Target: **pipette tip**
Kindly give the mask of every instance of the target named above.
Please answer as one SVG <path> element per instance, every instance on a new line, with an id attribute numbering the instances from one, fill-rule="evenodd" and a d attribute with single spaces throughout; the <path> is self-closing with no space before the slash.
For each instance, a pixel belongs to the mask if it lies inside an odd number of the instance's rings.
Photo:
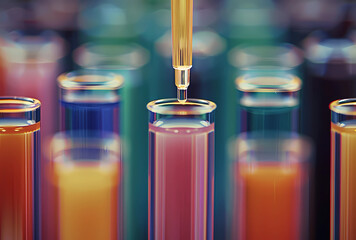
<path id="1" fill-rule="evenodd" d="M 179 89 L 178 87 L 177 94 L 177 98 L 180 103 L 185 103 L 187 100 L 187 89 L 185 88 Z"/>

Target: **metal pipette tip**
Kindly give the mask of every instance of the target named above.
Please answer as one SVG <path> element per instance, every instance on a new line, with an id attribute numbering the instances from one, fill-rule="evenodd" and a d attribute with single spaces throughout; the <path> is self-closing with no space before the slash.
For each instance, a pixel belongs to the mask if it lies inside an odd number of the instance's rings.
<path id="1" fill-rule="evenodd" d="M 180 103 L 185 103 L 187 100 L 187 88 L 178 88 L 177 91 L 177 98 Z"/>

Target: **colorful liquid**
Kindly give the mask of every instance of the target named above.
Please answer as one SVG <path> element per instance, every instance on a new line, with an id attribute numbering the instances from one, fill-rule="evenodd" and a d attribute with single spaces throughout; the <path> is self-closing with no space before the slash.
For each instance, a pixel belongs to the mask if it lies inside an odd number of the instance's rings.
<path id="1" fill-rule="evenodd" d="M 35 222 L 38 221 L 36 213 L 38 210 L 34 203 L 37 201 L 37 186 L 38 176 L 37 171 L 39 170 L 38 163 L 39 147 L 38 143 L 40 131 L 40 122 L 32 124 L 24 120 L 0 119 L 0 239 L 23 240 L 31 240 L 38 235 L 35 230 Z"/>
<path id="2" fill-rule="evenodd" d="M 341 239 L 356 240 L 356 159 L 356 122 L 351 122 L 346 122 L 341 125 L 331 124 L 331 139 L 332 143 L 331 162 L 331 199 L 330 208 L 331 214 L 330 239 L 336 240 Z"/>
<path id="3" fill-rule="evenodd" d="M 267 162 L 251 163 L 237 162 L 235 172 L 237 188 L 237 195 L 235 193 L 233 227 L 233 239 L 248 240 L 259 240 L 263 239 L 284 240 L 290 240 L 305 239 L 301 227 L 303 211 L 307 211 L 307 206 L 302 205 L 302 196 L 303 184 L 305 182 L 301 166 L 297 163 L 290 163 L 286 165 L 276 162 L 265 161 Z"/>
<path id="4" fill-rule="evenodd" d="M 214 125 L 198 119 L 187 119 L 183 120 L 171 119 L 161 119 L 149 125 L 150 146 L 149 181 L 149 239 L 153 240 L 168 239 L 170 240 L 179 239 L 191 240 L 196 239 L 213 239 L 213 211 L 214 139 Z"/>
<path id="5" fill-rule="evenodd" d="M 84 133 L 91 131 L 102 131 L 119 133 L 119 103 L 118 101 L 106 103 L 108 102 L 99 103 L 99 102 L 92 103 L 88 102 L 70 102 L 62 101 L 61 104 L 61 119 L 61 129 L 68 131 L 73 130 Z"/>
<path id="6" fill-rule="evenodd" d="M 176 69 L 181 69 L 181 70 L 190 68 L 192 64 L 192 39 L 193 17 L 193 0 L 172 0 L 171 13 L 172 11 L 172 57 L 173 67 Z"/>
<path id="7" fill-rule="evenodd" d="M 80 239 L 91 240 L 113 240 L 122 239 L 120 233 L 120 224 L 119 202 L 120 192 L 119 187 L 121 183 L 120 179 L 121 171 L 117 155 L 110 156 L 109 161 L 103 161 L 96 159 L 82 159 L 73 161 L 71 158 L 76 154 L 72 156 L 63 155 L 55 158 L 54 165 L 54 183 L 57 190 L 58 202 L 57 209 L 58 220 L 57 225 L 59 229 L 57 231 L 59 235 L 57 239 L 64 240 L 76 240 Z M 95 158 L 98 152 L 85 149 L 80 151 L 85 151 Z"/>

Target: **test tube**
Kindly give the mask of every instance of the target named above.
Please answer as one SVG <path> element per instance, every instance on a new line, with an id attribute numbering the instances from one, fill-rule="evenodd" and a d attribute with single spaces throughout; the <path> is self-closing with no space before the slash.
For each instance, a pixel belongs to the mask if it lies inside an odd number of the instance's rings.
<path id="1" fill-rule="evenodd" d="M 39 174 L 40 168 L 40 103 L 37 99 L 17 97 L 0 97 L 0 196 L 0 239 L 38 239 L 39 235 L 39 184 L 40 178 Z"/>
<path id="2" fill-rule="evenodd" d="M 106 74 L 110 72 L 122 75 L 125 82 L 121 92 L 120 111 L 120 136 L 123 146 L 123 160 L 125 164 L 124 186 L 125 196 L 125 238 L 130 239 L 142 239 L 147 237 L 147 222 L 148 218 L 147 199 L 147 181 L 148 167 L 146 163 L 148 152 L 148 140 L 146 136 L 148 130 L 146 122 L 146 104 L 148 100 L 149 86 L 152 85 L 152 79 L 147 78 L 147 63 L 149 60 L 149 55 L 146 49 L 136 44 L 102 44 L 88 43 L 79 47 L 74 54 L 75 61 L 81 68 L 94 70 Z"/>
<path id="3" fill-rule="evenodd" d="M 42 116 L 43 122 L 41 126 L 41 136 L 44 143 L 49 141 L 57 129 L 57 118 L 58 120 L 56 97 L 56 78 L 60 70 L 60 65 L 59 61 L 64 55 L 64 40 L 55 33 L 51 31 L 33 32 L 15 31 L 7 35 L 1 49 L 3 53 L 5 66 L 5 78 L 6 76 L 5 91 L 6 95 L 13 96 L 25 96 L 38 99 L 42 102 Z M 48 150 L 46 145 L 44 144 L 42 150 L 42 159 L 45 155 L 44 152 Z"/>
<path id="4" fill-rule="evenodd" d="M 183 104 L 174 99 L 164 99 L 151 102 L 146 106 L 150 112 L 149 129 L 149 235 L 149 240 L 170 239 L 213 239 L 213 225 L 214 167 L 214 112 L 216 105 L 212 102 L 195 99 L 189 99 Z"/>
<path id="5" fill-rule="evenodd" d="M 229 222 L 231 230 L 227 239 L 251 240 L 268 239 L 283 239 L 304 240 L 308 239 L 309 215 L 309 165 L 311 150 L 311 146 L 309 141 L 297 135 L 293 136 L 289 135 L 270 135 L 266 138 L 262 133 L 242 133 L 232 145 L 232 154 L 234 160 L 230 166 L 232 176 L 231 202 L 229 214 L 231 218 Z"/>
<path id="6" fill-rule="evenodd" d="M 50 220 L 56 229 L 56 234 L 49 239 L 67 240 L 90 239 L 103 239 L 118 240 L 122 239 L 122 209 L 121 200 L 122 170 L 120 154 L 120 147 L 118 135 L 114 133 L 99 133 L 91 132 L 83 138 L 78 134 L 72 134 L 72 132 L 61 132 L 56 134 L 52 141 L 51 164 L 50 173 L 52 188 L 56 192 L 57 200 L 57 204 L 53 206 L 55 214 Z"/>
<path id="7" fill-rule="evenodd" d="M 329 204 L 330 194 L 330 163 L 330 152 L 324 149 L 330 149 L 330 124 L 324 120 L 330 118 L 329 103 L 337 99 L 350 98 L 355 96 L 356 86 L 356 75 L 355 68 L 356 59 L 354 54 L 356 50 L 356 43 L 347 38 L 331 39 L 325 39 L 317 35 L 312 35 L 305 40 L 306 68 L 305 83 L 303 87 L 304 101 L 301 107 L 304 116 L 302 126 L 302 133 L 312 138 L 315 143 L 315 176 L 316 228 L 317 236 L 321 239 L 330 239 L 329 232 L 324 230 L 329 227 L 330 219 Z M 317 90 L 318 97 L 314 98 Z"/>
<path id="8" fill-rule="evenodd" d="M 331 164 L 330 213 L 330 239 L 355 239 L 356 237 L 355 221 L 356 217 L 356 166 L 355 162 L 356 154 L 356 127 L 355 123 L 356 115 L 356 99 L 343 99 L 334 101 L 330 104 L 331 116 Z"/>
<path id="9" fill-rule="evenodd" d="M 271 132 L 275 133 L 282 132 L 298 132 L 298 125 L 299 91 L 301 88 L 301 80 L 294 75 L 286 73 L 273 72 L 259 72 L 246 74 L 236 79 L 236 85 L 239 94 L 238 101 L 238 116 L 240 116 L 240 120 L 238 121 L 237 134 L 243 132 L 262 132 L 267 135 Z"/>
<path id="10" fill-rule="evenodd" d="M 81 70 L 63 74 L 58 77 L 58 85 L 60 89 L 60 116 L 60 127 L 62 131 L 72 131 L 83 136 L 89 131 L 104 132 L 114 132 L 119 134 L 119 111 L 120 99 L 119 90 L 122 86 L 123 82 L 122 76 L 107 72 L 103 72 L 92 70 Z"/>
<path id="11" fill-rule="evenodd" d="M 295 75 L 301 77 L 300 71 L 299 71 L 303 62 L 303 54 L 302 50 L 291 44 L 267 44 L 261 45 L 239 46 L 231 50 L 228 54 L 229 62 L 231 66 L 229 76 L 227 76 L 227 81 L 225 81 L 224 91 L 225 95 L 224 102 L 224 132 L 226 139 L 237 136 L 235 134 L 240 132 L 236 125 L 240 120 L 240 116 L 236 112 L 236 108 L 239 103 L 236 106 L 236 78 L 243 79 L 245 75 L 253 78 L 247 81 L 254 81 L 253 76 L 264 76 L 276 77 L 275 81 L 281 78 L 286 78 L 286 84 L 288 81 L 288 74 Z M 283 89 L 285 87 L 282 82 L 275 84 L 274 87 Z M 256 86 L 262 87 L 264 81 L 260 81 Z M 238 98 L 242 96 L 240 90 Z M 273 96 L 273 92 L 270 92 L 269 96 Z M 273 86 L 266 86 L 266 90 L 268 87 L 273 88 Z M 264 91 L 262 88 L 258 91 Z M 251 92 L 251 97 L 252 95 L 253 89 Z"/>

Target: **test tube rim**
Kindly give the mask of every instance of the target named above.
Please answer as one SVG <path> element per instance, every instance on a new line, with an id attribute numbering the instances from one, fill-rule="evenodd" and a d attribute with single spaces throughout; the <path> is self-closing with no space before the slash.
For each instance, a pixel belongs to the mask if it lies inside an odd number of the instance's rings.
<path id="1" fill-rule="evenodd" d="M 83 44 L 73 51 L 73 56 L 74 60 L 77 64 L 83 68 L 101 70 L 100 69 L 117 71 L 118 70 L 134 70 L 140 68 L 144 66 L 149 62 L 150 56 L 149 52 L 145 48 L 138 44 L 104 44 L 89 42 L 84 44 Z M 110 56 L 103 54 L 98 51 L 92 51 L 97 48 L 108 48 L 112 50 L 113 48 L 118 49 L 124 49 L 128 48 L 131 50 L 125 55 L 130 55 L 138 53 L 140 56 L 139 61 L 134 61 L 132 65 L 126 63 L 124 64 L 110 64 L 109 66 L 116 66 L 114 67 L 109 67 L 103 64 L 100 64 L 100 60 L 105 60 L 109 59 L 114 62 L 117 61 L 118 63 L 120 59 L 120 55 L 110 55 Z M 96 64 L 90 63 L 84 63 L 84 59 L 97 59 Z M 88 55 L 93 55 L 92 58 L 84 57 L 86 53 Z"/>
<path id="2" fill-rule="evenodd" d="M 295 75 L 291 74 L 277 72 L 273 72 L 272 71 L 272 75 L 263 75 L 263 70 L 262 72 L 252 73 L 243 74 L 243 75 L 236 78 L 235 83 L 237 89 L 244 92 L 295 92 L 300 90 L 302 85 L 302 82 L 300 78 Z M 285 77 L 290 79 L 289 81 L 283 84 L 277 85 L 279 84 L 272 85 L 254 84 L 248 83 L 246 77 L 248 76 L 253 76 L 249 79 L 264 77 L 268 77 L 281 78 L 281 76 L 285 76 Z M 241 86 L 244 82 L 248 87 L 243 87 Z"/>
<path id="3" fill-rule="evenodd" d="M 257 70 L 262 67 L 266 68 L 267 66 L 276 68 L 276 70 L 289 70 L 299 66 L 303 63 L 304 59 L 304 54 L 302 50 L 296 46 L 292 44 L 286 43 L 278 44 L 248 46 L 250 45 L 243 46 L 239 46 L 232 49 L 229 53 L 229 61 L 230 65 L 243 69 Z M 282 59 L 275 58 L 265 56 L 264 57 L 258 56 L 254 58 L 252 50 L 256 50 L 258 48 L 270 48 L 276 51 L 283 51 L 280 56 L 286 56 L 289 54 L 294 54 L 297 60 L 293 63 L 285 64 L 285 61 L 282 61 Z M 237 59 L 241 58 L 246 60 L 248 57 L 255 60 L 259 64 L 255 65 L 243 64 Z M 279 62 L 281 64 L 275 65 L 271 64 L 263 65 L 260 64 L 261 61 Z M 245 54 L 247 55 L 244 57 L 240 55 Z"/>
<path id="4" fill-rule="evenodd" d="M 66 52 L 66 43 L 64 39 L 52 30 L 45 30 L 41 31 L 36 35 L 32 35 L 20 30 L 9 32 L 5 39 L 4 43 L 1 47 L 3 51 L 18 51 L 11 54 L 11 53 L 5 54 L 11 56 L 5 60 L 10 63 L 49 63 L 57 61 L 65 56 Z M 38 58 L 28 58 L 28 52 L 33 51 L 33 47 L 31 44 L 43 45 L 34 53 L 38 54 L 42 51 L 44 54 L 38 56 Z M 18 59 L 19 56 L 26 56 L 22 59 Z M 23 39 L 19 39 L 22 37 Z"/>
<path id="5" fill-rule="evenodd" d="M 62 89 L 71 90 L 116 90 L 122 88 L 124 83 L 124 79 L 122 75 L 111 72 L 106 72 L 98 70 L 88 69 L 79 70 L 68 72 L 62 74 L 58 76 L 57 82 L 58 86 Z M 87 76 L 97 76 L 101 78 L 108 78 L 108 81 L 99 82 L 103 84 L 94 84 L 90 86 L 81 84 L 78 82 L 70 79 L 75 79 L 79 77 L 84 77 Z"/>
<path id="6" fill-rule="evenodd" d="M 0 113 L 22 113 L 31 112 L 35 111 L 39 109 L 41 105 L 40 101 L 34 98 L 23 97 L 11 96 L 0 96 Z M 7 108 L 3 108 L 5 107 L 1 106 L 6 104 L 15 104 L 17 105 L 12 105 Z"/>
<path id="7" fill-rule="evenodd" d="M 189 99 L 185 102 L 184 103 L 180 102 L 175 98 L 170 98 L 168 99 L 161 99 L 152 101 L 147 104 L 147 108 L 150 112 L 159 114 L 168 115 L 196 115 L 207 114 L 213 112 L 216 108 L 216 104 L 213 102 L 208 100 L 196 99 Z M 165 109 L 165 107 L 169 107 L 170 106 L 177 106 L 189 108 L 190 107 L 200 107 L 202 108 L 198 110 L 196 109 L 185 109 L 184 111 L 180 111 L 169 109 Z"/>
<path id="8" fill-rule="evenodd" d="M 329 108 L 331 111 L 337 114 L 347 115 L 352 116 L 356 116 L 356 103 L 356 98 L 349 98 L 345 99 L 339 99 L 334 101 L 330 103 Z M 355 107 L 355 108 L 354 108 L 350 110 L 345 109 L 341 109 L 338 107 L 342 107 L 346 105 L 351 105 Z"/>

